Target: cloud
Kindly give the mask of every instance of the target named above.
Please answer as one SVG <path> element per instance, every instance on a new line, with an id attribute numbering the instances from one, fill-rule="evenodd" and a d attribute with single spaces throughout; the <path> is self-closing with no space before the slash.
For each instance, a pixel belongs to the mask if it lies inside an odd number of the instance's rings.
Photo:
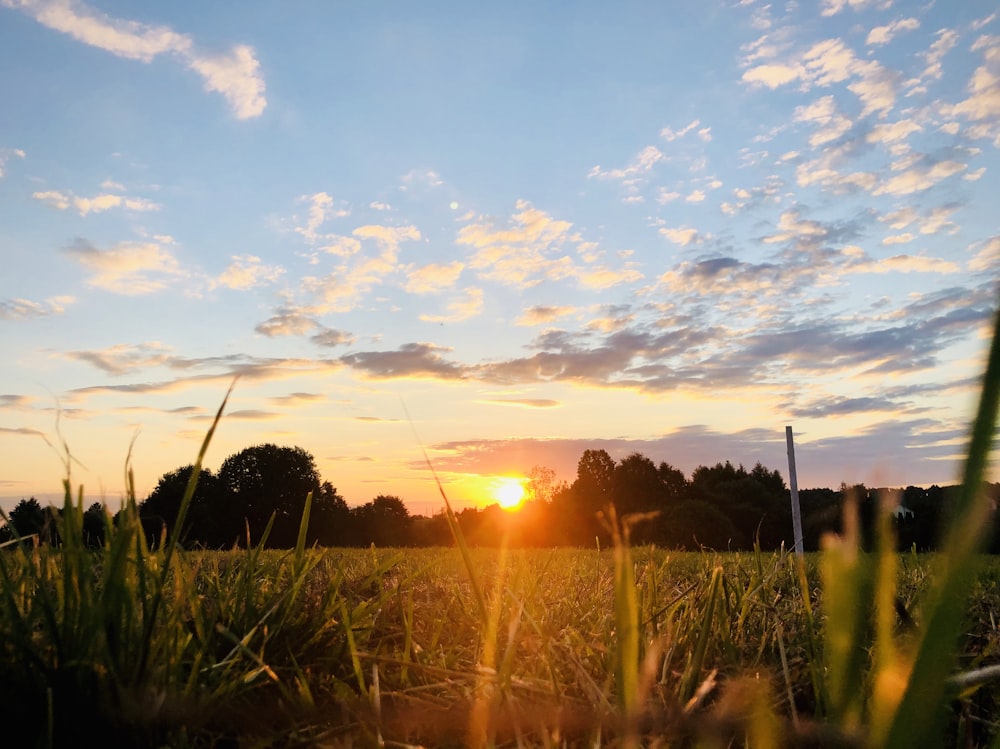
<path id="1" fill-rule="evenodd" d="M 861 60 L 839 39 L 825 39 L 814 44 L 803 52 L 795 55 L 783 63 L 768 63 L 751 67 L 744 72 L 742 79 L 751 86 L 765 86 L 773 90 L 799 80 L 804 91 L 816 87 L 824 88 L 842 82 L 863 104 L 861 118 L 873 113 L 883 118 L 893 107 L 900 82 L 898 74 L 884 67 L 874 60 Z"/>
<path id="2" fill-rule="evenodd" d="M 493 221 L 487 219 L 468 224 L 460 230 L 456 242 L 475 249 L 468 265 L 485 278 L 520 288 L 526 288 L 540 283 L 543 279 L 564 278 L 572 274 L 572 261 L 565 255 L 559 255 L 563 245 L 570 240 L 571 223 L 554 219 L 546 213 L 533 207 L 528 201 L 519 200 L 516 204 L 516 212 L 506 228 L 497 228 Z"/>
<path id="3" fill-rule="evenodd" d="M 148 294 L 167 288 L 171 282 L 187 276 L 172 253 L 157 242 L 122 242 L 107 250 L 98 249 L 86 240 L 78 239 L 64 251 L 93 273 L 86 281 L 89 285 L 122 295 L 133 296 Z"/>
<path id="4" fill-rule="evenodd" d="M 822 7 L 822 16 L 834 16 L 845 8 L 849 8 L 855 11 L 859 11 L 870 6 L 875 6 L 881 9 L 886 9 L 892 5 L 892 0 L 823 0 Z"/>
<path id="5" fill-rule="evenodd" d="M 925 68 L 921 75 L 919 80 L 939 80 L 942 76 L 942 67 L 941 62 L 943 58 L 956 44 L 959 37 L 955 30 L 942 29 L 937 32 L 935 40 L 927 51 L 922 54 L 925 62 Z"/>
<path id="6" fill-rule="evenodd" d="M 696 229 L 688 227 L 661 227 L 658 231 L 663 236 L 673 243 L 682 246 L 687 246 L 693 243 L 700 243 L 706 240 L 709 235 L 703 235 Z"/>
<path id="7" fill-rule="evenodd" d="M 982 35 L 973 43 L 971 50 L 982 52 L 984 61 L 973 73 L 967 85 L 968 97 L 952 106 L 944 109 L 945 113 L 953 116 L 962 117 L 969 121 L 982 123 L 983 125 L 969 129 L 969 134 L 974 137 L 993 139 L 995 145 L 1000 143 L 1000 78 L 1000 36 Z"/>
<path id="8" fill-rule="evenodd" d="M 427 343 L 410 343 L 403 345 L 394 351 L 378 351 L 360 352 L 342 356 L 339 361 L 368 376 L 377 379 L 400 378 L 431 378 L 449 380 L 461 379 L 465 377 L 465 369 L 460 365 L 446 360 L 441 354 L 452 350 Z"/>
<path id="9" fill-rule="evenodd" d="M 267 320 L 255 326 L 255 332 L 270 338 L 307 334 L 320 325 L 314 319 L 297 308 L 288 306 L 281 308 Z"/>
<path id="10" fill-rule="evenodd" d="M 873 195 L 907 195 L 926 190 L 944 180 L 965 170 L 968 165 L 952 160 L 947 160 L 929 164 L 916 164 L 910 168 L 903 170 L 897 175 L 881 181 L 873 191 Z"/>
<path id="11" fill-rule="evenodd" d="M 12 157 L 23 159 L 25 158 L 25 152 L 20 149 L 0 148 L 0 180 L 5 176 L 5 167 Z"/>
<path id="12" fill-rule="evenodd" d="M 228 54 L 207 54 L 196 50 L 193 39 L 188 35 L 176 32 L 168 27 L 111 17 L 77 0 L 2 0 L 3 4 L 22 11 L 46 27 L 66 34 L 80 42 L 106 51 L 118 57 L 149 63 L 160 55 L 172 55 L 186 67 L 203 76 L 205 90 L 221 93 L 238 119 L 258 117 L 266 109 L 265 84 L 259 72 L 259 64 L 252 47 L 236 44 Z"/>
<path id="13" fill-rule="evenodd" d="M 533 465 L 543 465 L 553 469 L 561 480 L 573 481 L 583 451 L 590 449 L 606 450 L 616 461 L 638 451 L 657 463 L 666 462 L 690 476 L 697 467 L 725 461 L 751 466 L 759 462 L 786 475 L 787 459 L 784 426 L 779 422 L 767 428 L 756 428 L 727 432 L 705 425 L 691 425 L 660 435 L 608 439 L 596 434 L 564 439 L 517 438 L 500 440 L 478 439 L 436 443 L 427 448 L 438 472 L 527 473 Z M 800 488 L 835 488 L 842 484 L 881 482 L 884 487 L 940 482 L 940 461 L 954 458 L 953 441 L 964 439 L 964 431 L 928 418 L 914 419 L 880 418 L 878 397 L 855 399 L 857 414 L 874 416 L 877 421 L 834 437 L 818 437 L 795 430 L 797 473 Z M 802 407 L 803 411 L 822 411 L 826 405 L 834 414 L 847 414 L 850 403 L 833 398 Z M 829 461 L 829 455 L 837 455 L 839 460 Z M 953 460 L 956 476 L 960 464 Z"/>
<path id="14" fill-rule="evenodd" d="M 64 355 L 68 358 L 87 363 L 112 376 L 121 376 L 146 369 L 176 364 L 176 359 L 170 348 L 158 342 L 140 344 L 119 344 L 105 349 L 84 351 L 69 351 Z"/>
<path id="15" fill-rule="evenodd" d="M 411 187 L 422 187 L 426 189 L 430 189 L 438 187 L 444 184 L 443 180 L 437 172 L 433 170 L 412 170 L 401 177 L 401 183 L 399 190 L 404 192 L 408 191 Z"/>
<path id="16" fill-rule="evenodd" d="M 461 261 L 456 261 L 446 264 L 430 264 L 414 269 L 411 265 L 407 270 L 407 280 L 405 286 L 407 292 L 417 294 L 427 294 L 439 292 L 453 287 L 465 266 Z"/>
<path id="17" fill-rule="evenodd" d="M 451 323 L 460 322 L 478 316 L 482 312 L 484 305 L 484 294 L 481 288 L 471 287 L 465 290 L 463 297 L 451 302 L 447 306 L 448 314 L 438 315 L 420 314 L 419 319 L 426 322 L 439 323 Z"/>
<path id="18" fill-rule="evenodd" d="M 682 137 L 695 130 L 697 135 L 702 141 L 707 142 L 711 141 L 711 129 L 707 127 L 699 129 L 700 119 L 695 119 L 687 125 L 679 130 L 675 131 L 668 127 L 664 127 L 660 132 L 661 137 L 667 141 L 672 142 Z"/>
<path id="19" fill-rule="evenodd" d="M 882 274 L 893 272 L 898 273 L 909 273 L 913 272 L 943 274 L 950 274 L 959 272 L 960 268 L 956 263 L 937 258 L 901 254 L 878 260 L 867 259 L 854 264 L 848 265 L 846 269 L 852 272 Z M 892 244 L 884 241 L 883 244 Z"/>
<path id="20" fill-rule="evenodd" d="M 976 271 L 988 271 L 995 272 L 1000 265 L 1000 236 L 993 236 L 984 242 L 973 257 L 967 263 L 969 270 Z"/>
<path id="21" fill-rule="evenodd" d="M 484 400 L 479 402 L 491 405 L 512 406 L 524 408 L 539 409 L 555 408 L 562 405 L 560 401 L 549 399 L 509 398 L 497 398 Z"/>
<path id="22" fill-rule="evenodd" d="M 40 437 L 48 441 L 43 432 L 34 429 L 22 427 L 13 428 L 7 427 L 0 427 L 0 434 L 19 435 L 25 436 Z"/>
<path id="23" fill-rule="evenodd" d="M 332 235 L 321 235 L 318 231 L 321 226 L 332 218 L 338 218 L 350 215 L 349 208 L 335 205 L 334 199 L 327 192 L 318 192 L 311 195 L 303 195 L 298 198 L 299 202 L 308 203 L 308 212 L 306 221 L 304 226 L 296 226 L 294 230 L 309 242 L 314 243 L 322 239 L 329 239 Z"/>
<path id="24" fill-rule="evenodd" d="M 894 21 L 887 25 L 872 28 L 866 39 L 866 44 L 870 46 L 884 45 L 888 43 L 901 31 L 911 31 L 917 29 L 920 25 L 918 20 L 914 18 L 905 18 Z"/>
<path id="25" fill-rule="evenodd" d="M 817 126 L 817 130 L 813 132 L 809 139 L 809 145 L 815 148 L 840 138 L 850 131 L 853 125 L 852 121 L 838 112 L 832 96 L 824 96 L 810 105 L 796 107 L 793 114 L 793 121 L 810 123 Z"/>
<path id="26" fill-rule="evenodd" d="M 529 308 L 524 311 L 521 316 L 515 323 L 520 326 L 533 326 L 543 324 L 548 324 L 560 318 L 573 314 L 577 310 L 573 307 L 567 306 L 538 305 Z"/>
<path id="27" fill-rule="evenodd" d="M 365 225 L 355 229 L 350 240 L 356 244 L 356 249 L 330 272 L 324 276 L 308 276 L 302 279 L 301 287 L 318 300 L 313 305 L 318 313 L 331 311 L 344 312 L 351 310 L 363 295 L 390 275 L 400 270 L 399 257 L 400 244 L 404 241 L 416 241 L 423 237 L 415 226 L 392 227 L 379 225 Z"/>
<path id="28" fill-rule="evenodd" d="M 354 341 L 353 336 L 345 331 L 341 331 L 326 327 L 309 315 L 308 311 L 291 306 L 283 306 L 267 320 L 255 326 L 255 332 L 270 338 L 289 336 L 303 336 L 315 331 L 309 338 L 312 343 L 324 347 L 333 347 L 350 344 Z"/>
<path id="29" fill-rule="evenodd" d="M 763 64 L 745 71 L 742 78 L 745 82 L 756 85 L 762 85 L 771 89 L 775 89 L 801 78 L 804 74 L 804 70 L 799 65 L 771 64 Z"/>
<path id="30" fill-rule="evenodd" d="M 572 275 L 577 280 L 578 285 L 586 289 L 599 290 L 605 290 L 624 283 L 632 283 L 642 279 L 644 275 L 630 263 L 619 269 L 614 269 L 601 265 L 594 265 L 575 268 Z"/>
<path id="31" fill-rule="evenodd" d="M 21 298 L 12 298 L 0 299 L 0 319 L 13 320 L 53 316 L 63 314 L 67 306 L 75 302 L 75 298 L 71 296 L 56 296 L 41 302 L 33 301 Z"/>
<path id="32" fill-rule="evenodd" d="M 39 191 L 32 194 L 33 198 L 59 210 L 65 210 L 73 206 L 82 217 L 92 213 L 99 213 L 116 208 L 122 208 L 126 210 L 143 212 L 160 210 L 161 205 L 143 198 L 106 193 L 90 198 L 80 197 L 58 191 L 49 191 Z"/>
<path id="33" fill-rule="evenodd" d="M 311 336 L 310 341 L 317 345 L 325 347 L 334 347 L 344 345 L 348 345 L 354 342 L 355 338 L 349 333 L 335 329 L 323 328 L 321 331 Z"/>
<path id="34" fill-rule="evenodd" d="M 286 271 L 281 267 L 263 265 L 260 258 L 252 255 L 238 255 L 232 257 L 233 261 L 220 276 L 211 283 L 212 288 L 221 287 L 236 290 L 248 290 L 277 281 Z"/>
<path id="35" fill-rule="evenodd" d="M 644 175 L 650 172 L 656 164 L 664 158 L 663 153 L 654 146 L 650 145 L 641 150 L 625 168 L 605 170 L 599 165 L 593 167 L 588 174 L 588 178 L 606 179 L 622 181 L 626 186 L 636 186 Z"/>
<path id="36" fill-rule="evenodd" d="M 284 396 L 278 396 L 267 398 L 270 402 L 283 407 L 294 407 L 326 401 L 326 396 L 319 393 L 294 392 Z"/>
<path id="37" fill-rule="evenodd" d="M 238 119 L 249 119 L 261 115 L 266 107 L 265 84 L 259 73 L 259 62 L 256 58 L 253 48 L 246 45 L 237 45 L 226 55 L 204 56 L 194 57 L 187 62 L 189 67 L 203 76 L 205 90 L 220 93 L 227 101 Z"/>

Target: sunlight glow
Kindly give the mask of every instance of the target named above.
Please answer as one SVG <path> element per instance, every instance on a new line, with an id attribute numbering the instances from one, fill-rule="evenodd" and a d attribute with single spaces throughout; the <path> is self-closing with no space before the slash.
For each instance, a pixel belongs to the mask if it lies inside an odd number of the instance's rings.
<path id="1" fill-rule="evenodd" d="M 497 503 L 503 508 L 509 510 L 515 509 L 524 501 L 525 495 L 524 480 L 520 478 L 510 477 L 500 477 L 493 480 L 492 491 L 493 495 Z"/>

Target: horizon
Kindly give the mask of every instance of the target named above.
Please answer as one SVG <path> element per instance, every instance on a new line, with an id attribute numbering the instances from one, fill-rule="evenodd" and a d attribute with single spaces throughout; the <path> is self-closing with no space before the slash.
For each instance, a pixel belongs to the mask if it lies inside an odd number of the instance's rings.
<path id="1" fill-rule="evenodd" d="M 0 316 L 6 361 L 0 376 L 0 509 L 30 497 L 62 501 L 64 439 L 86 502 L 121 500 L 129 445 L 140 501 L 165 473 L 191 463 L 231 381 L 239 378 L 204 463 L 213 471 L 232 453 L 262 443 L 302 447 L 351 507 L 389 493 L 416 509 L 442 505 L 425 452 L 456 509 L 494 504 L 493 483 L 543 465 L 571 483 L 583 449 L 605 449 L 616 460 L 637 451 L 689 474 L 699 465 L 760 463 L 788 478 L 784 428 L 793 425 L 799 487 L 950 485 L 958 482 L 998 298 L 1000 231 L 994 204 L 1000 189 L 1000 19 L 995 2 L 942 3 L 836 0 L 778 6 L 755 0 L 723 0 L 678 8 L 651 2 L 544 7 L 386 6 L 289 8 L 266 2 L 161 7 L 71 0 L 0 0 L 0 94 L 7 113 L 0 127 Z"/>

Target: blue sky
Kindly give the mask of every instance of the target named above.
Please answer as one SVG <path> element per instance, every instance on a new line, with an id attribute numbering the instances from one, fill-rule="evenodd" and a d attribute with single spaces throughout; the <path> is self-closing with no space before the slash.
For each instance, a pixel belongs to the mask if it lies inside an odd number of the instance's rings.
<path id="1" fill-rule="evenodd" d="M 6 365 L 0 373 L 0 502 L 57 497 L 64 468 L 57 447 L 64 438 L 75 460 L 72 477 L 92 498 L 118 502 L 130 443 L 140 499 L 165 472 L 190 462 L 231 380 L 241 375 L 207 462 L 213 470 L 232 452 L 262 442 L 304 446 L 351 505 L 395 493 L 421 513 L 437 509 L 437 492 L 422 460 L 425 448 L 456 504 L 490 502 L 490 482 L 544 464 L 570 480 L 582 450 L 601 446 L 618 458 L 636 450 L 685 470 L 727 459 L 785 470 L 784 426 L 795 426 L 800 485 L 951 483 L 957 475 L 996 299 L 1000 236 L 996 207 L 1000 137 L 1000 23 L 995 4 L 888 1 L 505 4 L 299 3 L 133 4 L 0 0 L 0 324 Z"/>

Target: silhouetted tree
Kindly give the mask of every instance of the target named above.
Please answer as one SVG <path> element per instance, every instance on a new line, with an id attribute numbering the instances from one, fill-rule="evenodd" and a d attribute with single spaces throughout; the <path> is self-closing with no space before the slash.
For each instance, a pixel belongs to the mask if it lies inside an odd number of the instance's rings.
<path id="1" fill-rule="evenodd" d="M 345 546 L 351 543 L 353 534 L 351 510 L 343 497 L 339 495 L 330 482 L 323 482 L 318 493 L 314 494 L 307 537 L 309 544 L 316 543 L 323 546 Z"/>
<path id="2" fill-rule="evenodd" d="M 736 533 L 732 540 L 732 549 L 749 549 L 757 536 L 763 548 L 775 548 L 783 542 L 789 545 L 792 538 L 790 510 L 784 482 L 776 471 L 770 471 L 758 463 L 751 473 L 742 466 L 734 467 L 730 461 L 710 467 L 700 466 L 692 473 L 691 488 L 691 499 L 706 502 L 719 510 L 733 522 Z"/>
<path id="3" fill-rule="evenodd" d="M 379 495 L 372 501 L 355 509 L 353 513 L 356 518 L 357 538 L 363 545 L 372 544 L 382 547 L 403 546 L 409 542 L 410 513 L 400 498 L 390 495 Z"/>
<path id="4" fill-rule="evenodd" d="M 280 447 L 273 444 L 264 444 L 245 449 L 227 458 L 220 468 L 218 477 L 221 488 L 218 512 L 212 514 L 224 538 L 241 543 L 247 541 L 245 528 L 249 527 L 250 543 L 258 543 L 273 513 L 275 520 L 267 545 L 278 548 L 290 548 L 294 546 L 306 498 L 310 492 L 317 493 L 321 485 L 313 456 L 300 447 Z"/>
<path id="5" fill-rule="evenodd" d="M 102 547 L 105 541 L 107 517 L 108 513 L 106 507 L 101 503 L 93 503 L 83 514 L 82 519 L 82 523 L 84 538 L 84 542 L 88 547 L 95 548 Z"/>
<path id="6" fill-rule="evenodd" d="M 200 469 L 197 484 L 189 506 L 180 540 L 187 545 L 202 544 L 211 548 L 233 543 L 233 538 L 220 534 L 220 521 L 216 516 L 220 508 L 219 479 L 208 469 Z M 148 497 L 139 505 L 139 513 L 150 545 L 156 545 L 165 531 L 173 531 L 182 500 L 194 469 L 192 464 L 164 474 Z"/>
<path id="7" fill-rule="evenodd" d="M 612 479 L 612 497 L 617 512 L 621 517 L 635 512 L 646 512 L 652 510 L 665 509 L 667 500 L 667 489 L 654 462 L 642 453 L 634 452 L 624 458 L 615 466 Z"/>
<path id="8" fill-rule="evenodd" d="M 43 508 L 35 498 L 26 499 L 22 499 L 8 514 L 8 523 L 6 528 L 9 538 L 14 538 L 12 531 L 25 540 L 35 534 L 39 543 L 53 544 L 57 542 L 56 515 L 51 508 Z"/>
<path id="9" fill-rule="evenodd" d="M 609 542 L 610 535 L 598 517 L 598 513 L 613 502 L 613 487 L 615 462 L 605 450 L 588 450 L 584 451 L 578 463 L 576 479 L 568 492 L 561 496 L 556 508 L 560 510 L 561 522 L 566 523 L 572 543 L 583 545 L 591 545 L 597 537 L 603 545 Z"/>

